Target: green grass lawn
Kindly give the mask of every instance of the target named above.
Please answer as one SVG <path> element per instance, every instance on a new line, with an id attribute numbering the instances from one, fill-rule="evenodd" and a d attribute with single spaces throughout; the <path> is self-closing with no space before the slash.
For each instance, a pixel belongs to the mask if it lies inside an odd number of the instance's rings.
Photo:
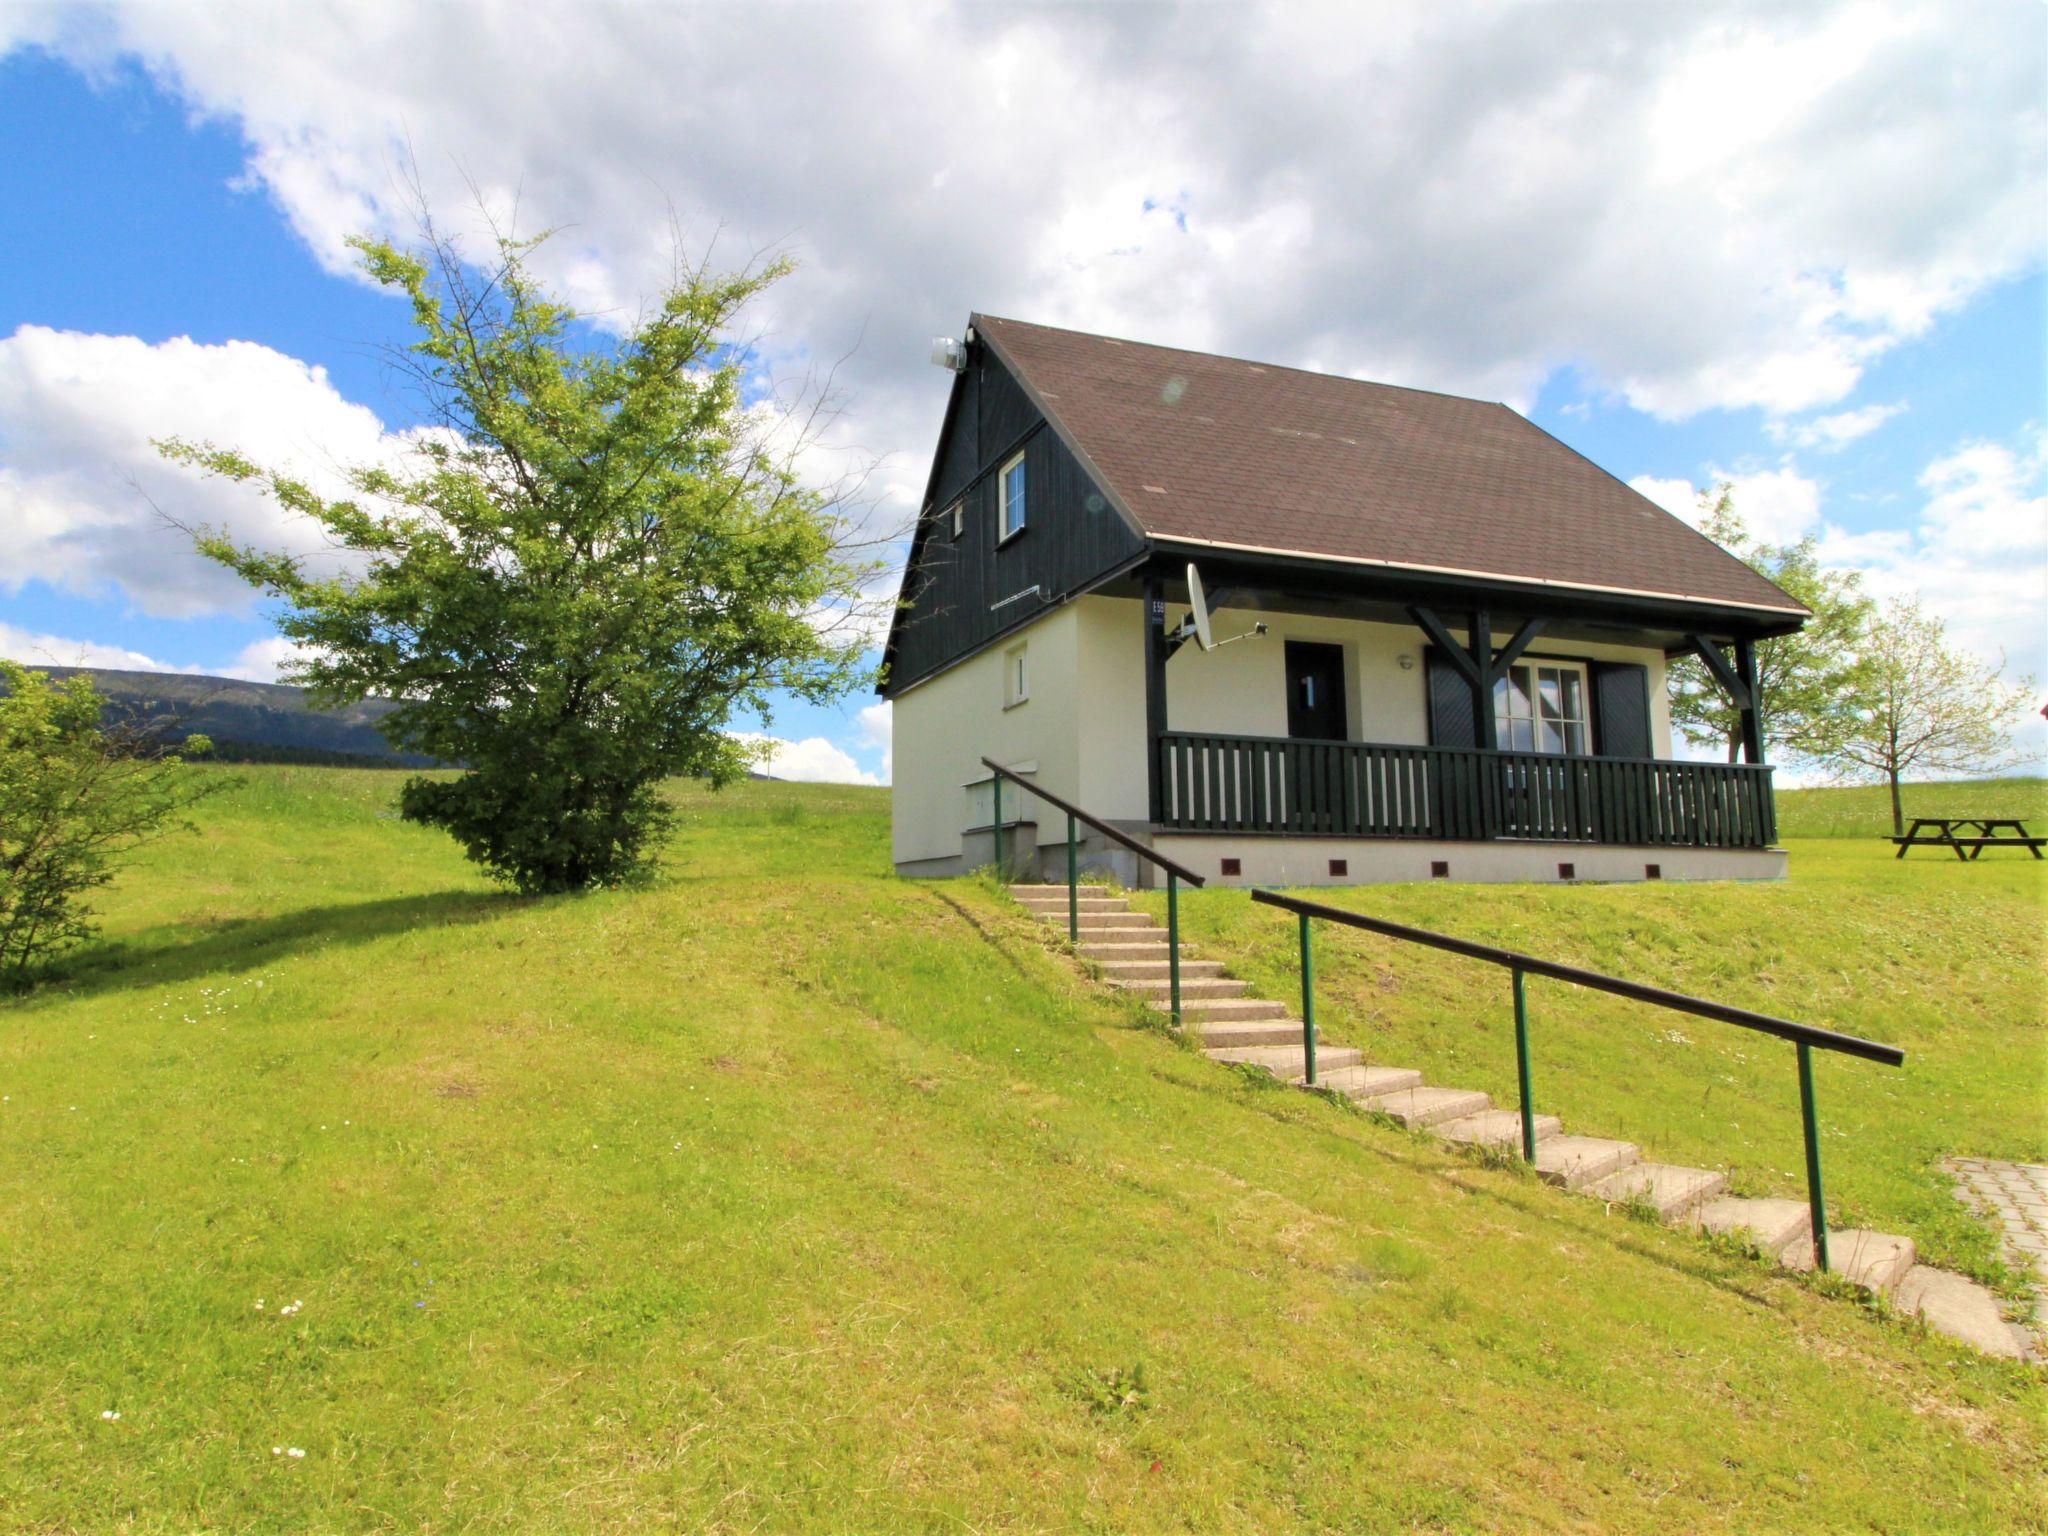
<path id="1" fill-rule="evenodd" d="M 477 881 L 445 838 L 395 820 L 391 774 L 237 769 L 192 834 L 154 846 L 108 898 L 108 938 L 62 984 L 0 1009 L 0 1525 L 27 1531 L 543 1531 L 2016 1530 L 2047 1520 L 2038 1376 L 1979 1358 L 1749 1262 L 1201 1061 L 1083 982 L 1017 910 L 981 883 L 905 884 L 888 874 L 885 792 L 752 783 L 717 798 L 690 790 L 668 870 L 652 887 L 569 900 L 514 900 Z M 2004 1114 L 1976 1150 L 2038 1150 L 2039 1000 L 2026 982 L 1967 971 L 1943 925 L 1972 922 L 1977 951 L 2038 972 L 2038 887 L 2023 869 L 1828 861 L 1798 849 L 1790 888 L 1527 892 L 1545 923 L 1638 972 L 1699 964 L 1803 1017 L 1842 1012 L 1915 1053 L 1906 1075 L 1848 1064 L 1822 1072 L 1832 1165 L 1845 1204 L 1888 1199 L 1892 1154 L 1863 1146 L 1880 1093 L 1889 1136 L 1932 1147 L 1975 1113 L 1928 1102 L 1945 1091 Z M 1635 1020 L 1640 1098 L 1667 1116 L 1666 1084 L 1768 1117 L 1765 1146 L 1793 1124 L 1789 1067 L 1754 1080 L 1715 1043 L 1655 1045 Z M 1431 998 L 1462 1063 L 1490 1062 L 1506 1027 L 1475 990 L 1330 944 L 1332 994 L 1361 982 L 1405 1019 Z M 1565 1089 L 1567 1023 L 1588 1000 L 1539 995 L 1539 1091 Z M 1512 893 L 1358 893 L 1463 925 Z M 1191 922 L 1267 953 L 1238 896 L 1193 899 Z M 1955 1046 L 2013 1080 L 1972 1084 Z"/>
<path id="2" fill-rule="evenodd" d="M 1914 816 L 2020 818 L 2035 835 L 2048 834 L 2048 778 L 2006 778 L 1992 780 L 1910 784 L 1901 786 L 1901 805 L 1908 824 Z M 1831 837 L 1880 839 L 1892 834 L 1889 789 L 1882 785 L 1781 791 L 1776 796 L 1780 835 L 1789 839 Z M 1990 850 L 1982 858 L 2003 860 L 2028 857 L 2018 850 Z M 1930 857 L 1926 851 L 1913 851 L 1907 859 Z"/>

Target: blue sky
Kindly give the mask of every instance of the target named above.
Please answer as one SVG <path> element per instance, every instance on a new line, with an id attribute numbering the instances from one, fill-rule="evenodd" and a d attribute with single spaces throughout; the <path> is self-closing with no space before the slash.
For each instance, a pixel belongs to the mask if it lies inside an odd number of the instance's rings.
<path id="1" fill-rule="evenodd" d="M 274 34 L 159 5 L 0 16 L 0 21 L 0 648 L 48 661 L 87 659 L 264 675 L 279 655 L 263 615 L 140 511 L 146 496 L 262 534 L 266 527 L 151 462 L 151 431 L 202 432 L 291 454 L 360 455 L 410 419 L 376 352 L 406 338 L 403 307 L 348 273 L 340 237 L 399 225 L 405 174 L 441 209 L 474 186 L 566 231 L 551 246 L 555 278 L 593 310 L 621 309 L 646 290 L 675 216 L 689 245 L 731 255 L 774 243 L 804 264 L 769 311 L 769 357 L 788 373 L 845 355 L 846 405 L 821 466 L 879 457 L 878 504 L 899 520 L 913 510 L 947 383 L 921 361 L 928 336 L 956 330 L 970 307 L 1499 398 L 1676 510 L 1709 478 L 1733 477 L 1741 510 L 1772 534 L 1809 534 L 1883 593 L 1920 591 L 1971 646 L 2048 675 L 2037 601 L 2048 566 L 2042 426 L 2048 419 L 2038 11 L 2014 6 L 2005 37 L 1968 37 L 1915 6 L 1713 28 L 1690 53 L 1638 16 L 1616 22 L 1615 50 L 1641 55 L 1588 97 L 1534 32 L 1484 114 L 1464 108 L 1475 70 L 1531 10 L 1428 28 L 1395 59 L 1368 33 L 1354 37 L 1356 77 L 1397 70 L 1402 92 L 1372 121 L 1347 119 L 1347 80 L 1299 93 L 1324 146 L 1232 110 L 1229 95 L 1310 57 L 1278 12 L 1207 6 L 1156 32 L 1136 14 L 1064 9 L 1014 31 L 988 13 L 943 13 L 955 56 L 1047 57 L 1033 79 L 1083 117 L 1109 80 L 1130 100 L 1163 102 L 1136 146 L 1025 118 L 995 85 L 950 128 L 985 151 L 965 160 L 939 146 L 922 99 L 839 65 L 870 45 L 914 76 L 892 16 L 840 35 L 822 13 L 799 35 L 779 12 L 583 12 L 574 50 L 522 52 L 511 80 L 488 58 L 454 81 L 405 66 L 455 8 L 390 12 L 381 57 L 337 13 Z M 791 706 L 773 722 L 793 773 L 886 777 L 886 713 L 861 696 L 836 709 Z M 688 79 L 708 70 L 769 102 L 808 101 L 818 123 L 691 116 Z M 1767 110 L 1690 83 L 1730 48 L 1773 93 Z M 1892 77 L 1947 48 L 1954 96 L 1902 109 Z M 606 76 L 664 56 L 676 104 L 621 104 Z M 1206 27 L 1242 46 L 1227 77 L 1184 34 Z M 1881 163 L 1855 146 L 1880 122 L 1889 136 Z M 1093 50 L 1061 49 L 1047 30 L 1089 31 Z M 1615 159 L 1631 131 L 1656 154 Z"/>

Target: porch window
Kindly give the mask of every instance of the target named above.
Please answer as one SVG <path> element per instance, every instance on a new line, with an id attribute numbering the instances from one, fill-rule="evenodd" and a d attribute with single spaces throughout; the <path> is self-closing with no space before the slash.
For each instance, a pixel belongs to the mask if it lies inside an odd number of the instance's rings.
<path id="1" fill-rule="evenodd" d="M 999 476 L 999 539 L 1007 539 L 1022 531 L 1026 525 L 1026 463 L 1024 454 L 1020 453 L 1002 467 Z"/>
<path id="2" fill-rule="evenodd" d="M 1502 749 L 1570 755 L 1586 755 L 1588 739 L 1586 669 L 1578 663 L 1515 663 L 1495 686 L 1494 703 L 1498 740 Z"/>

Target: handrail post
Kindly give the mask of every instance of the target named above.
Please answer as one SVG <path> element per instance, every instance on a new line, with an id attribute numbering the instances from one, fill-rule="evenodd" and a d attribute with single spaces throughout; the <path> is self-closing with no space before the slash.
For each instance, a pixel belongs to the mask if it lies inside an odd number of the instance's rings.
<path id="1" fill-rule="evenodd" d="M 991 777 L 992 793 L 992 859 L 995 865 L 997 880 L 1002 881 L 1004 877 L 1002 835 L 1002 774 L 996 773 Z"/>
<path id="2" fill-rule="evenodd" d="M 1070 942 L 1078 944 L 1079 931 L 1078 916 L 1078 884 L 1077 823 L 1074 815 L 1069 813 L 1067 819 L 1068 838 L 1067 843 L 1067 873 L 1069 892 L 1069 924 Z"/>
<path id="3" fill-rule="evenodd" d="M 1814 1263 L 1820 1273 L 1830 1272 L 1830 1262 L 1820 1155 L 1818 1126 L 1810 1047 L 1804 1040 L 1796 1043 L 1798 1065 Z"/>
<path id="4" fill-rule="evenodd" d="M 1171 1015 L 1176 1029 L 1182 1026 L 1182 1009 L 1178 912 L 1178 876 L 1170 869 L 1167 873 L 1167 901 L 1169 948 L 1170 994 Z"/>
<path id="5" fill-rule="evenodd" d="M 1310 1088 L 1317 1084 L 1317 1034 L 1314 1010 L 1314 968 L 1310 917 L 1301 913 L 1299 920 L 1305 1082 Z"/>
<path id="6" fill-rule="evenodd" d="M 1532 1092 L 1524 971 L 1519 967 L 1511 967 L 1516 1040 L 1522 1147 L 1525 1161 L 1532 1164 L 1536 1161 L 1536 1142 Z"/>

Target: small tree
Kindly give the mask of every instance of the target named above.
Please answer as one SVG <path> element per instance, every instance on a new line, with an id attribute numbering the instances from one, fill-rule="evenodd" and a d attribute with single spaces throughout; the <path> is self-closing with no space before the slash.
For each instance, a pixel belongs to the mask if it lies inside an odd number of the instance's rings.
<path id="1" fill-rule="evenodd" d="M 1813 614 L 1798 633 L 1757 641 L 1755 649 L 1760 716 L 1768 753 L 1823 759 L 1849 728 L 1851 701 L 1858 687 L 1863 637 L 1874 608 L 1856 573 L 1822 568 L 1812 538 L 1781 546 L 1754 539 L 1734 507 L 1732 486 L 1726 483 L 1701 496 L 1701 531 L 1779 586 Z M 1669 672 L 1671 717 L 1675 727 L 1696 740 L 1722 740 L 1731 763 L 1740 756 L 1741 715 L 1696 656 L 1677 660 Z"/>
<path id="2" fill-rule="evenodd" d="M 182 769 L 180 753 L 203 754 L 207 740 L 195 734 L 174 750 L 161 730 L 138 725 L 110 730 L 102 726 L 103 698 L 84 675 L 59 681 L 10 661 L 0 660 L 0 989 L 22 991 L 59 953 L 87 939 L 96 929 L 86 895 L 111 880 L 117 855 L 179 824 L 180 813 L 201 793 L 201 785 Z"/>
<path id="3" fill-rule="evenodd" d="M 347 469 L 348 496 L 336 499 L 221 447 L 160 443 L 168 457 L 262 489 L 354 559 L 343 575 L 314 575 L 301 557 L 237 546 L 217 531 L 196 530 L 199 549 L 286 604 L 279 630 L 306 649 L 289 675 L 325 705 L 387 695 L 400 705 L 381 725 L 393 743 L 465 768 L 456 778 L 412 778 L 400 797 L 405 817 L 447 829 L 486 868 L 524 892 L 573 890 L 617 880 L 643 865 L 667 818 L 657 782 L 674 773 L 725 782 L 744 772 L 754 751 L 724 730 L 736 708 L 768 714 L 771 689 L 823 703 L 859 682 L 864 644 L 851 617 L 870 569 L 851 560 L 844 525 L 794 471 L 801 440 L 742 396 L 747 354 L 729 341 L 737 316 L 784 266 L 718 277 L 683 270 L 646 319 L 606 346 L 536 283 L 526 261 L 536 242 L 497 238 L 494 270 L 479 274 L 429 228 L 421 254 L 368 240 L 355 242 L 369 275 L 408 297 L 419 338 L 400 359 L 426 396 L 433 420 L 409 462 Z"/>
<path id="4" fill-rule="evenodd" d="M 1865 676 L 1851 713 L 1851 728 L 1835 745 L 1826 760 L 1844 775 L 1882 777 L 1889 786 L 1895 835 L 1904 833 L 1900 782 L 1910 772 L 1946 774 L 1991 772 L 2016 760 L 2009 731 L 2030 695 L 2031 682 L 2016 687 L 2001 681 L 2000 670 L 1949 643 L 1943 622 L 1909 598 L 1887 602 L 1870 628 Z"/>

